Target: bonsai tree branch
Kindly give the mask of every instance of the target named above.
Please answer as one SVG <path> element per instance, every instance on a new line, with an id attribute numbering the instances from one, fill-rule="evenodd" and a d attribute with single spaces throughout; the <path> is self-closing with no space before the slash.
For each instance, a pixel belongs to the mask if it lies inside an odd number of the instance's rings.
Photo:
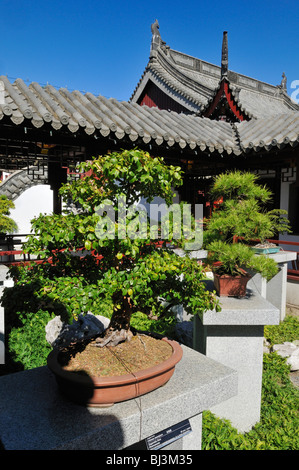
<path id="1" fill-rule="evenodd" d="M 96 338 L 96 346 L 100 347 L 107 346 L 115 346 L 121 342 L 130 341 L 133 335 L 130 329 L 130 322 L 134 307 L 129 297 L 125 296 L 126 297 L 121 298 L 121 292 L 116 292 L 113 296 L 114 303 L 117 304 L 117 308 L 114 310 L 109 326 L 101 337 Z"/>

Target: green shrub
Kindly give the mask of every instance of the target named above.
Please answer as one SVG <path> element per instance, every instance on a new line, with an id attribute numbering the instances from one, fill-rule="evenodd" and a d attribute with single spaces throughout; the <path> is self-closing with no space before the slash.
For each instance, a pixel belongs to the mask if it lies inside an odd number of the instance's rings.
<path id="1" fill-rule="evenodd" d="M 25 370 L 43 366 L 46 364 L 46 359 L 52 348 L 47 342 L 45 336 L 45 325 L 55 316 L 45 311 L 41 310 L 35 313 L 30 313 L 26 315 L 20 315 L 19 318 L 22 326 L 13 328 L 9 334 L 8 347 L 9 345 L 9 351 L 14 361 L 22 364 Z"/>
<path id="2" fill-rule="evenodd" d="M 241 434 L 232 426 L 228 420 L 219 418 L 209 411 L 204 411 L 203 414 L 202 443 L 202 450 L 251 450 L 255 448 L 255 442 L 253 445 L 246 435 Z"/>
<path id="3" fill-rule="evenodd" d="M 284 358 L 282 358 L 275 353 L 264 354 L 264 364 L 262 390 L 261 417 L 260 422 L 255 425 L 254 428 L 247 433 L 241 434 L 234 428 L 228 420 L 219 418 L 208 411 L 204 411 L 203 416 L 202 449 L 207 450 L 297 450 L 299 446 L 298 430 L 299 420 L 298 412 L 299 392 L 291 383 L 289 377 L 289 368 L 286 364 Z"/>
<path id="4" fill-rule="evenodd" d="M 265 449 L 273 450 L 277 449 L 284 450 L 297 450 L 299 446 L 298 428 L 299 424 L 298 403 L 299 405 L 299 390 L 294 387 L 289 378 L 290 368 L 286 363 L 286 359 L 281 357 L 276 353 L 264 354 L 264 362 L 261 413 L 261 420 L 255 427 L 251 434 L 253 439 L 258 435 L 265 444 Z"/>
<path id="5" fill-rule="evenodd" d="M 299 319 L 296 317 L 290 315 L 286 315 L 284 321 L 278 325 L 273 325 L 265 326 L 264 333 L 265 337 L 271 345 L 280 344 L 284 342 L 291 342 L 299 339 Z"/>
<path id="6" fill-rule="evenodd" d="M 7 198 L 9 197 L 4 195 L 0 195 L 0 234 L 5 233 L 3 234 L 14 232 L 16 231 L 18 227 L 14 220 L 13 220 L 9 217 L 10 215 L 10 210 L 15 208 L 14 202 Z"/>
<path id="7" fill-rule="evenodd" d="M 177 322 L 174 316 L 169 316 L 166 318 L 155 319 L 151 319 L 145 314 L 141 312 L 137 312 L 132 315 L 131 324 L 134 329 L 141 331 L 147 331 L 152 333 L 156 333 L 167 336 L 170 338 L 175 338 L 174 328 Z"/>

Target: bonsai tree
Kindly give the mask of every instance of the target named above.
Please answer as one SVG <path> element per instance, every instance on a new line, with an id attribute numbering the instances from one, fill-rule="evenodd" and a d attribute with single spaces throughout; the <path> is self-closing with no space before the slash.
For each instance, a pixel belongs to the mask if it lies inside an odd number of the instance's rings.
<path id="1" fill-rule="evenodd" d="M 173 202 L 173 188 L 183 183 L 180 168 L 165 165 L 161 158 L 153 158 L 148 153 L 135 149 L 111 153 L 80 164 L 80 172 L 82 177 L 78 180 L 65 184 L 60 191 L 67 208 L 62 214 L 42 215 L 32 221 L 32 233 L 27 241 L 26 251 L 39 256 L 44 262 L 30 267 L 30 271 L 14 274 L 22 282 L 37 280 L 39 288 L 34 290 L 39 294 L 37 309 L 41 307 L 41 300 L 50 298 L 59 303 L 67 295 L 72 306 L 72 295 L 76 298 L 76 289 L 83 294 L 89 307 L 90 299 L 96 297 L 100 306 L 111 302 L 112 314 L 109 327 L 97 341 L 98 346 L 115 345 L 132 337 L 130 324 L 133 313 L 140 310 L 151 318 L 161 318 L 173 315 L 171 307 L 182 304 L 187 312 L 194 314 L 218 307 L 214 294 L 205 289 L 203 267 L 187 256 L 180 257 L 166 247 L 166 239 L 160 239 L 158 227 L 151 227 L 145 213 L 138 205 L 141 196 L 150 203 L 156 195 L 160 197 L 169 205 Z M 61 285 L 67 286 L 67 294 L 61 289 Z M 67 301 L 64 308 L 69 309 Z M 68 289 L 71 283 L 73 290 Z"/>
<path id="2" fill-rule="evenodd" d="M 264 277 L 269 281 L 278 272 L 278 268 L 274 260 L 268 258 L 262 255 L 256 256 L 249 246 L 241 243 L 228 244 L 220 240 L 211 242 L 208 246 L 209 253 L 208 256 L 208 262 L 212 264 L 214 273 L 221 275 L 240 276 L 248 275 L 246 269 L 247 269 L 259 272 Z"/>
<path id="3" fill-rule="evenodd" d="M 231 243 L 237 239 L 249 243 L 258 240 L 264 243 L 267 238 L 271 238 L 279 232 L 290 232 L 289 220 L 284 216 L 288 213 L 280 209 L 266 210 L 266 205 L 272 200 L 272 192 L 264 186 L 257 184 L 258 177 L 252 173 L 237 171 L 232 171 L 220 175 L 216 177 L 210 191 L 210 195 L 213 200 L 223 199 L 223 201 L 213 213 L 211 218 L 207 220 L 206 229 L 204 236 L 207 243 L 214 240 L 221 240 L 227 243 Z"/>
<path id="4" fill-rule="evenodd" d="M 269 211 L 265 209 L 266 204 L 270 202 L 272 194 L 266 187 L 257 184 L 257 176 L 247 172 L 234 171 L 217 176 L 210 190 L 210 194 L 213 199 L 223 201 L 213 212 L 211 217 L 206 222 L 206 229 L 204 233 L 204 240 L 205 246 L 209 252 L 208 261 L 214 264 L 214 270 L 222 274 L 229 274 L 233 275 L 245 273 L 241 268 L 250 268 L 260 273 L 269 280 L 277 271 L 277 267 L 274 261 L 263 256 L 256 257 L 248 245 L 258 240 L 265 242 L 266 238 L 273 237 L 277 232 L 290 231 L 289 222 L 284 216 L 287 212 L 277 209 Z"/>
<path id="5" fill-rule="evenodd" d="M 9 217 L 10 215 L 10 210 L 15 208 L 13 201 L 11 201 L 8 197 L 4 195 L 0 195 L 0 234 L 3 234 L 15 232 L 17 229 L 17 225 L 14 220 L 13 220 Z"/>

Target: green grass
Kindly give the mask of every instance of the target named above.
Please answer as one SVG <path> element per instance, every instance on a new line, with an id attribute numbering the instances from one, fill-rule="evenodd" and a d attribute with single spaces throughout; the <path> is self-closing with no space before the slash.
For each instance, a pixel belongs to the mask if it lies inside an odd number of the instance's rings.
<path id="1" fill-rule="evenodd" d="M 263 371 L 261 413 L 261 419 L 252 430 L 247 433 L 242 434 L 232 427 L 229 421 L 217 417 L 208 411 L 203 413 L 203 427 L 202 450 L 298 450 L 299 446 L 298 430 L 299 426 L 299 391 L 292 383 L 289 378 L 290 370 L 285 358 L 280 357 L 277 353 L 273 352 L 268 354 L 264 354 Z M 271 344 L 277 344 L 286 341 L 292 341 L 299 338 L 299 318 L 287 316 L 280 325 L 265 327 L 265 336 Z"/>

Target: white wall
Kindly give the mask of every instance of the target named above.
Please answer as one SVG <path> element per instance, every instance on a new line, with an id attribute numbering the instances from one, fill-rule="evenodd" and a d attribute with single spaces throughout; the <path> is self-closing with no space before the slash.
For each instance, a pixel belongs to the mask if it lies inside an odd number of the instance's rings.
<path id="1" fill-rule="evenodd" d="M 15 233 L 24 234 L 29 234 L 31 229 L 31 220 L 40 214 L 49 214 L 53 212 L 53 193 L 49 185 L 36 185 L 23 192 L 14 202 L 15 208 L 10 211 L 10 217 L 18 224 L 18 231 Z M 142 199 L 141 198 L 140 204 L 144 205 L 149 215 L 149 204 Z M 159 205 L 165 202 L 160 198 L 155 198 L 152 203 Z M 179 197 L 176 192 L 173 203 L 179 203 Z M 152 214 L 154 221 L 156 219 L 154 211 Z M 164 215 L 163 211 L 161 215 Z"/>
<path id="2" fill-rule="evenodd" d="M 11 218 L 17 223 L 18 227 L 17 233 L 24 234 L 29 234 L 31 230 L 31 220 L 40 214 L 50 214 L 53 210 L 53 193 L 49 185 L 38 185 L 30 188 L 23 192 L 14 202 L 15 208 L 10 211 Z"/>

